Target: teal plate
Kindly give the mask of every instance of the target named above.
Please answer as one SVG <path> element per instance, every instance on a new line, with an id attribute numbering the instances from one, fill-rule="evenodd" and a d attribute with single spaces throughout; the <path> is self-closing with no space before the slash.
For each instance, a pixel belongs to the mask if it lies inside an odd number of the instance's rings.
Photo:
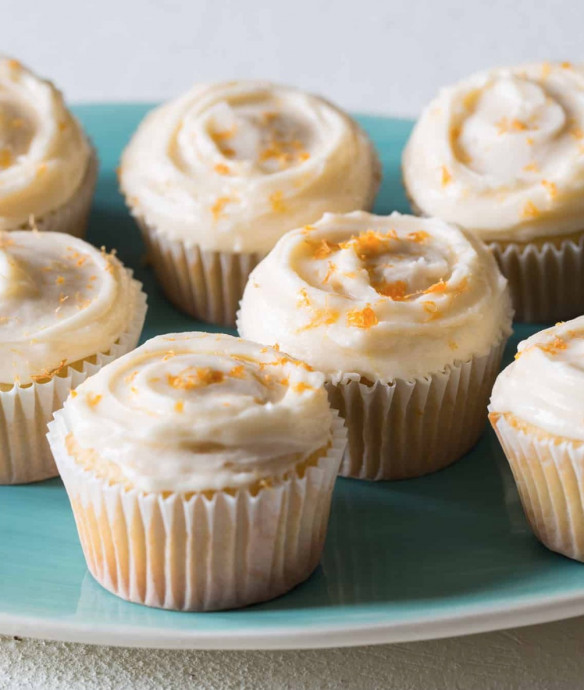
<path id="1" fill-rule="evenodd" d="M 393 483 L 367 483 L 340 478 L 336 485 L 328 539 L 321 565 L 307 582 L 275 601 L 235 611 L 198 614 L 161 611 L 124 602 L 102 589 L 87 572 L 64 488 L 58 479 L 26 486 L 0 488 L 0 633 L 129 646 L 213 648 L 291 648 L 353 645 L 450 636 L 564 618 L 584 613 L 584 566 L 547 551 L 532 536 L 521 509 L 512 477 L 494 435 L 488 430 L 476 448 L 453 467 L 424 478 Z M 118 194 L 115 170 L 122 148 L 149 107 L 145 105 L 103 105 L 79 106 L 76 111 L 99 150 L 101 170 L 88 238 L 94 243 L 117 248 L 122 261 L 133 267 L 148 291 L 150 307 L 143 339 L 165 332 L 206 328 L 181 314 L 165 301 L 143 261 L 142 241 Z M 360 121 L 376 143 L 384 165 L 384 179 L 376 210 L 381 213 L 409 209 L 400 184 L 399 156 L 412 124 L 407 121 L 365 116 Z M 507 351 L 510 359 L 518 341 L 537 329 L 519 325 Z"/>

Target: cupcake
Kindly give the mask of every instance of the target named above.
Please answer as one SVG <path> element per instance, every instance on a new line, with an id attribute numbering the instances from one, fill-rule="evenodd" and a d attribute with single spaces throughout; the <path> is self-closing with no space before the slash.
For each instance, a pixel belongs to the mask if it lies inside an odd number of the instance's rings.
<path id="1" fill-rule="evenodd" d="M 55 410 L 60 408 L 72 389 L 107 363 L 136 346 L 145 317 L 146 299 L 140 285 L 114 256 L 98 250 L 80 239 L 58 232 L 15 231 L 0 233 L 0 411 L 2 419 L 0 426 L 0 484 L 31 482 L 58 475 L 46 438 L 47 424 Z"/>
<path id="2" fill-rule="evenodd" d="M 435 471 L 457 460 L 475 444 L 486 422 L 486 406 L 511 324 L 511 308 L 506 282 L 482 242 L 441 221 L 403 215 L 375 216 L 361 211 L 343 215 L 328 214 L 312 226 L 288 232 L 251 274 L 242 302 L 237 324 L 241 336 L 278 347 L 325 373 L 331 402 L 348 424 L 348 445 L 340 472 L 345 476 L 377 480 L 413 477 Z"/>
<path id="3" fill-rule="evenodd" d="M 451 87 L 443 89 L 424 111 L 414 129 L 403 155 L 403 174 L 405 186 L 414 208 L 422 214 L 437 217 L 470 231 L 489 245 L 509 283 L 517 319 L 527 321 L 554 321 L 573 317 L 584 312 L 584 100 L 584 70 L 566 63 L 554 64 L 544 63 L 510 68 L 501 68 L 477 74 Z"/>
<path id="4" fill-rule="evenodd" d="M 97 175 L 97 157 L 80 125 L 67 108 L 59 91 L 49 82 L 38 77 L 15 60 L 0 57 L 0 231 L 33 228 L 40 230 L 65 232 L 79 237 L 84 235 Z"/>
<path id="5" fill-rule="evenodd" d="M 250 271 L 286 231 L 317 220 L 326 211 L 341 212 L 371 208 L 380 182 L 380 166 L 373 147 L 362 129 L 346 114 L 323 99 L 297 90 L 264 82 L 241 82 L 194 86 L 187 94 L 152 111 L 143 121 L 122 156 L 120 172 L 121 187 L 131 211 L 141 227 L 158 280 L 170 301 L 183 311 L 206 321 L 233 326 L 235 313 Z"/>
<path id="6" fill-rule="evenodd" d="M 489 407 L 489 417 L 510 465 L 526 516 L 537 538 L 551 550 L 584 562 L 584 368 L 584 316 L 539 332 L 520 343 L 515 360 L 497 378 Z"/>
<path id="7" fill-rule="evenodd" d="M 121 598 L 155 607 L 182 610 L 209 610 L 239 607 L 279 596 L 307 578 L 318 564 L 324 542 L 333 487 L 347 436 L 342 422 L 330 408 L 321 373 L 270 348 L 229 336 L 194 332 L 159 336 L 104 368 L 76 389 L 50 426 L 49 440 L 72 506 L 88 568 L 100 584 Z"/>

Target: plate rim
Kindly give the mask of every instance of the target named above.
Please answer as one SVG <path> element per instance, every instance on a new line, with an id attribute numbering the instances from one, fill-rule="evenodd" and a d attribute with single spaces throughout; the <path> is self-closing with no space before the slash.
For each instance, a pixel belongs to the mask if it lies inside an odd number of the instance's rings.
<path id="1" fill-rule="evenodd" d="M 549 597 L 543 602 L 540 597 L 530 597 L 518 605 L 490 607 L 466 607 L 464 615 L 431 616 L 413 621 L 349 624 L 341 628 L 333 624 L 315 626 L 310 628 L 277 626 L 260 632 L 255 628 L 241 628 L 234 632 L 188 629 L 174 630 L 152 627 L 84 624 L 77 621 L 48 619 L 0 613 L 0 634 L 64 642 L 72 642 L 116 647 L 209 650 L 290 650 L 338 648 L 431 640 L 485 633 L 564 620 L 584 615 L 584 587 L 581 593 Z M 181 612 L 185 617 L 193 613 Z"/>

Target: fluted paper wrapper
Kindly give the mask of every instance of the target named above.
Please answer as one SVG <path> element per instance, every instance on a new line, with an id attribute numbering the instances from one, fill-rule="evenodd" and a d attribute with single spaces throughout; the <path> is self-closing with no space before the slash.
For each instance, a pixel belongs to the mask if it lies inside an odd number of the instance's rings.
<path id="1" fill-rule="evenodd" d="M 536 537 L 549 549 L 580 561 L 584 561 L 584 444 L 554 437 L 540 438 L 514 426 L 502 415 L 491 415 L 491 421 L 511 468 L 525 514 Z"/>
<path id="2" fill-rule="evenodd" d="M 135 312 L 127 329 L 106 353 L 98 353 L 82 362 L 80 369 L 69 365 L 63 375 L 55 375 L 49 382 L 33 383 L 25 387 L 13 386 L 9 391 L 0 391 L 0 484 L 17 484 L 38 481 L 57 476 L 58 472 L 46 438 L 47 425 L 52 418 L 54 411 L 60 409 L 71 391 L 85 380 L 111 361 L 134 349 L 140 337 L 146 313 L 146 296 L 141 290 L 141 283 L 132 281 L 137 294 Z"/>
<path id="3" fill-rule="evenodd" d="M 98 161 L 96 152 L 92 149 L 88 167 L 80 186 L 71 198 L 60 207 L 41 216 L 34 217 L 34 228 L 40 231 L 52 231 L 66 233 L 77 237 L 84 238 L 98 175 Z M 10 229 L 16 230 L 32 228 L 28 221 L 27 223 Z"/>
<path id="4" fill-rule="evenodd" d="M 241 607 L 279 596 L 307 578 L 319 563 L 326 535 L 333 487 L 346 441 L 344 422 L 335 414 L 332 443 L 327 453 L 303 473 L 279 480 L 253 494 L 247 489 L 186 494 L 166 494 L 146 493 L 107 482 L 79 466 L 66 451 L 65 440 L 68 430 L 62 413 L 58 412 L 49 427 L 49 441 L 71 502 L 83 550 L 90 572 L 103 587 L 124 599 L 154 607 L 179 610 L 213 610 Z"/>
<path id="5" fill-rule="evenodd" d="M 568 239 L 555 246 L 551 241 L 540 245 L 490 242 L 488 244 L 508 282 L 515 311 L 515 320 L 527 322 L 556 322 L 560 320 L 568 320 L 584 313 L 584 232 L 579 240 Z"/>
<path id="6" fill-rule="evenodd" d="M 506 339 L 502 339 L 487 354 L 451 366 L 426 378 L 407 380 L 398 379 L 390 383 L 377 381 L 373 384 L 364 383 L 357 374 L 347 374 L 329 378 L 327 385 L 331 404 L 345 418 L 348 429 L 348 443 L 340 470 L 341 476 L 372 480 L 393 480 L 421 476 L 441 469 L 462 457 L 478 441 L 487 420 L 487 406 L 493 385 L 498 372 Z"/>
<path id="7" fill-rule="evenodd" d="M 224 326 L 234 326 L 236 313 L 250 273 L 263 257 L 263 254 L 228 252 L 205 250 L 196 244 L 166 237 L 163 233 L 152 227 L 143 219 L 137 216 L 136 220 L 141 230 L 156 277 L 166 296 L 176 307 L 197 319 Z"/>

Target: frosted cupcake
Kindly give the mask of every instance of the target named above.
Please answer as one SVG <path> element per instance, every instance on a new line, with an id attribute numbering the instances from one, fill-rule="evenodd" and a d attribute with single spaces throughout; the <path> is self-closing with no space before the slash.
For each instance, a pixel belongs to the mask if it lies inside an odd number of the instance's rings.
<path id="1" fill-rule="evenodd" d="M 500 68 L 477 74 L 451 87 L 443 89 L 424 111 L 415 127 L 403 155 L 403 172 L 405 187 L 414 207 L 421 213 L 460 225 L 488 243 L 509 282 L 517 319 L 528 321 L 554 321 L 584 312 L 584 86 L 584 70 L 566 63 L 554 64 L 544 63 L 510 68 Z"/>
<path id="2" fill-rule="evenodd" d="M 358 125 L 346 114 L 323 99 L 297 90 L 264 82 L 245 81 L 196 86 L 181 97 L 152 111 L 143 121 L 123 154 L 120 172 L 121 187 L 131 211 L 142 229 L 158 279 L 169 299 L 182 310 L 207 321 L 232 325 L 249 272 L 287 230 L 318 220 L 325 211 L 348 211 L 371 207 L 380 182 L 380 166 L 370 141 Z"/>
<path id="3" fill-rule="evenodd" d="M 0 234 L 0 411 L 3 421 L 0 427 L 0 484 L 31 482 L 55 476 L 57 472 L 46 438 L 47 424 L 55 410 L 61 406 L 71 390 L 102 366 L 136 346 L 145 317 L 146 299 L 140 285 L 115 257 L 69 235 L 53 232 L 14 231 Z"/>
<path id="4" fill-rule="evenodd" d="M 525 513 L 536 536 L 547 548 L 584 562 L 584 368 L 584 316 L 537 333 L 519 345 L 515 361 L 498 376 L 489 406 L 490 418 L 513 472 Z"/>
<path id="5" fill-rule="evenodd" d="M 318 563 L 324 542 L 333 486 L 347 437 L 341 420 L 330 409 L 321 374 L 275 350 L 226 335 L 187 333 L 159 336 L 106 367 L 76 390 L 51 425 L 49 439 L 74 512 L 83 549 L 91 573 L 103 586 L 124 599 L 156 607 L 184 610 L 206 610 L 239 607 L 278 596 L 308 577 Z"/>
<path id="6" fill-rule="evenodd" d="M 59 91 L 49 82 L 38 77 L 15 60 L 0 57 L 0 231 L 35 227 L 40 230 L 65 232 L 77 236 L 84 235 L 97 175 L 97 158 L 80 125 L 67 108 Z"/>
<path id="7" fill-rule="evenodd" d="M 327 214 L 317 224 L 287 233 L 251 274 L 242 302 L 237 324 L 241 336 L 277 346 L 326 374 L 331 402 L 347 420 L 349 440 L 340 474 L 367 479 L 396 479 L 421 475 L 442 468 L 462 456 L 477 441 L 486 421 L 486 407 L 506 339 L 510 333 L 511 309 L 507 286 L 493 259 L 482 243 L 443 222 L 396 214 L 384 217 L 356 212 L 344 215 Z"/>

